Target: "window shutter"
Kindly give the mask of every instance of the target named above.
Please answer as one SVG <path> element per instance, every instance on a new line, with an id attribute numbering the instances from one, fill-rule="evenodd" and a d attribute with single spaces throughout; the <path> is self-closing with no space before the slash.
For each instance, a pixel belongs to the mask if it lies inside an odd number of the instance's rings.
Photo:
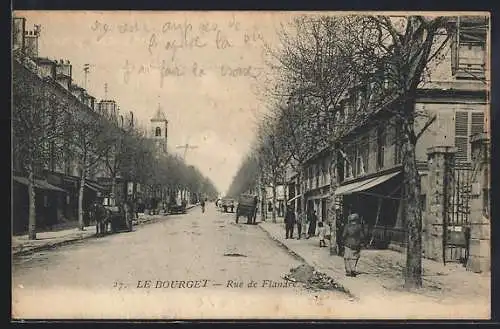
<path id="1" fill-rule="evenodd" d="M 484 130 L 484 113 L 482 112 L 473 112 L 471 115 L 471 135 L 482 133 Z"/>
<path id="2" fill-rule="evenodd" d="M 469 113 L 464 111 L 457 111 L 455 115 L 455 147 L 457 147 L 456 160 L 461 161 L 468 161 L 468 135 L 469 137 L 468 129 Z"/>

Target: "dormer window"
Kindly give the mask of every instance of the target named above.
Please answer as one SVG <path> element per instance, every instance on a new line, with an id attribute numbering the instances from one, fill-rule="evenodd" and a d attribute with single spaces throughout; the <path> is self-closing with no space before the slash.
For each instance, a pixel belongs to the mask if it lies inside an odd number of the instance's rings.
<path id="1" fill-rule="evenodd" d="M 160 127 L 156 127 L 155 132 L 155 137 L 161 137 L 161 129 Z"/>

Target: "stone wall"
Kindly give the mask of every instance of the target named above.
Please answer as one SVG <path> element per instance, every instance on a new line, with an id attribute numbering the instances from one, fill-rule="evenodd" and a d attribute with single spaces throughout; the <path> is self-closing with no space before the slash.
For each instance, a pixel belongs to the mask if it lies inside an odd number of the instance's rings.
<path id="1" fill-rule="evenodd" d="M 490 200 L 490 143 L 485 133 L 473 136 L 471 140 L 472 148 L 472 154 L 474 173 L 472 183 L 472 191 L 470 223 L 471 234 L 470 238 L 469 253 L 467 264 L 467 269 L 474 272 L 489 272 L 491 267 L 491 255 Z"/>
<path id="2" fill-rule="evenodd" d="M 445 217 L 447 201 L 447 181 L 451 174 L 454 155 L 456 148 L 447 146 L 436 146 L 428 149 L 428 167 L 427 184 L 428 188 L 426 200 L 426 211 L 423 215 L 423 226 L 422 244 L 424 257 L 439 261 L 443 261 L 443 220 Z"/>

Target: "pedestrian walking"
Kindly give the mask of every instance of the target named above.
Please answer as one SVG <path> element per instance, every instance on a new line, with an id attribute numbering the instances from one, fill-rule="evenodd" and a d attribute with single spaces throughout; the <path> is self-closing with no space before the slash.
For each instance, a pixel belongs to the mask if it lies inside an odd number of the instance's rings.
<path id="1" fill-rule="evenodd" d="M 306 229 L 305 228 L 307 224 L 307 217 L 300 209 L 298 212 L 297 229 L 298 227 L 298 238 L 296 239 L 301 239 L 303 232 L 302 233 L 302 228 Z M 304 233 L 305 235 L 305 232 Z"/>
<path id="2" fill-rule="evenodd" d="M 320 247 L 326 247 L 326 243 L 325 239 L 326 233 L 326 228 L 323 223 L 324 222 L 319 222 L 318 225 L 318 229 L 319 241 Z"/>
<path id="3" fill-rule="evenodd" d="M 284 222 L 285 220 L 286 239 L 293 238 L 293 234 L 295 222 L 295 214 L 290 206 L 288 206 L 286 212 Z"/>
<path id="4" fill-rule="evenodd" d="M 314 209 L 311 214 L 310 213 L 308 232 L 307 233 L 307 238 L 309 238 L 315 236 L 316 232 L 317 218 L 316 212 Z"/>
<path id="5" fill-rule="evenodd" d="M 359 260 L 362 243 L 364 240 L 364 234 L 359 215 L 356 212 L 348 216 L 348 223 L 345 225 L 342 236 L 344 243 L 344 261 L 346 273 L 347 276 L 355 277 L 357 275 L 356 270 L 357 264 Z"/>

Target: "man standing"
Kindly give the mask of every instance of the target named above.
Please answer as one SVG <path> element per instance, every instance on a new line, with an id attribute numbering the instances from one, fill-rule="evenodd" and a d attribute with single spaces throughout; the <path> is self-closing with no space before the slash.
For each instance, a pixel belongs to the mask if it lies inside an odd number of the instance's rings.
<path id="1" fill-rule="evenodd" d="M 307 238 L 314 237 L 316 232 L 317 215 L 315 210 L 313 210 L 310 216 L 309 220 L 309 224 Z"/>
<path id="2" fill-rule="evenodd" d="M 295 215 L 293 211 L 290 206 L 288 206 L 286 212 L 284 222 L 285 220 L 286 239 L 293 238 L 293 233 L 295 221 Z"/>

